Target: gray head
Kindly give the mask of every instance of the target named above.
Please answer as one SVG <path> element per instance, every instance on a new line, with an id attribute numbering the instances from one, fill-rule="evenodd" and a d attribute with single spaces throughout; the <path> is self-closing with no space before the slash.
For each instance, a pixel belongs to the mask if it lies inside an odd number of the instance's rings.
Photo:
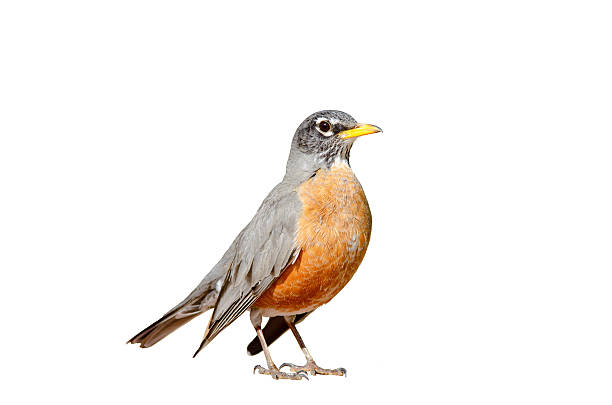
<path id="1" fill-rule="evenodd" d="M 287 176 L 292 175 L 302 177 L 323 168 L 329 168 L 335 164 L 340 163 L 348 164 L 351 147 L 357 137 L 377 132 L 382 132 L 380 128 L 373 125 L 360 124 L 350 115 L 341 111 L 333 110 L 324 110 L 315 113 L 306 118 L 298 128 L 294 136 L 291 151 L 287 165 Z"/>

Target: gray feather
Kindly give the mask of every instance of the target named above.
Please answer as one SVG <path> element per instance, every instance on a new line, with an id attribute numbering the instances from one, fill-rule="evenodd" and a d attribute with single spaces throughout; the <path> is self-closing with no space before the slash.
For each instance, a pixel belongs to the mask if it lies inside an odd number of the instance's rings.
<path id="1" fill-rule="evenodd" d="M 233 244 L 233 258 L 204 338 L 196 354 L 230 324 L 249 308 L 270 285 L 281 275 L 282 271 L 296 260 L 300 252 L 296 240 L 298 218 L 302 211 L 302 204 L 297 194 L 297 188 L 288 181 L 284 181 L 277 185 L 263 202 L 253 219 L 240 233 Z"/>

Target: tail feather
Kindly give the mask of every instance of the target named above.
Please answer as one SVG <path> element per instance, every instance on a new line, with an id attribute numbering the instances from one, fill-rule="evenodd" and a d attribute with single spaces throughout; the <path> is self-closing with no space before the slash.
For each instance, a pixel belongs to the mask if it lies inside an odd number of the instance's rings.
<path id="1" fill-rule="evenodd" d="M 151 347 L 177 329 L 201 314 L 214 307 L 218 296 L 218 291 L 215 289 L 214 284 L 207 289 L 202 289 L 198 288 L 183 301 L 164 315 L 158 320 L 131 338 L 127 343 L 138 344 L 143 348 Z"/>
<path id="2" fill-rule="evenodd" d="M 128 343 L 137 344 L 144 348 L 152 346 L 186 323 L 215 306 L 221 286 L 227 272 L 235 254 L 235 246 L 233 243 L 221 259 L 190 294 L 182 301 L 163 316 L 157 321 L 146 328 L 129 340 Z"/>
<path id="3" fill-rule="evenodd" d="M 143 330 L 128 341 L 128 343 L 135 344 L 140 344 L 140 347 L 145 348 L 151 347 L 174 331 L 202 313 L 201 311 L 196 313 L 182 317 L 177 317 L 176 314 L 168 315 L 164 316 L 154 323 Z"/>

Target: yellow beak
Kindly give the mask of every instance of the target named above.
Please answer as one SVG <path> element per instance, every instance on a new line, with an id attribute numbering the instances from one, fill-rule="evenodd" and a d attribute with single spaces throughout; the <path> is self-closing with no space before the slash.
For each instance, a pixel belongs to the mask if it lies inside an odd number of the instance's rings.
<path id="1" fill-rule="evenodd" d="M 358 124 L 358 126 L 352 129 L 343 131 L 337 135 L 343 139 L 347 139 L 375 133 L 382 132 L 382 129 L 374 125 L 366 124 Z"/>

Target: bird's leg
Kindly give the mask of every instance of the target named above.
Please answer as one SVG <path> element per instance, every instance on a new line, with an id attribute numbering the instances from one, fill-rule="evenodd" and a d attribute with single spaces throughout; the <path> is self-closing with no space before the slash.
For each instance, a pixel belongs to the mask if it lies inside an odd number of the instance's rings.
<path id="1" fill-rule="evenodd" d="M 315 362 L 309 351 L 305 345 L 300 335 L 295 326 L 294 321 L 295 317 L 285 317 L 284 318 L 288 326 L 291 330 L 306 358 L 306 364 L 303 366 L 299 366 L 289 363 L 283 363 L 280 368 L 289 367 L 292 372 L 309 372 L 313 375 L 331 375 L 346 376 L 347 372 L 345 368 L 329 369 L 325 369 L 318 366 Z"/>
<path id="2" fill-rule="evenodd" d="M 253 308 L 250 313 L 251 320 L 261 344 L 266 360 L 268 368 L 267 369 L 259 365 L 255 366 L 253 372 L 259 372 L 259 374 L 264 374 L 272 376 L 273 379 L 284 379 L 299 380 L 303 378 L 308 379 L 306 372 L 300 371 L 289 373 L 281 372 L 272 359 L 267 345 L 261 328 L 261 323 L 262 317 L 260 312 Z"/>

